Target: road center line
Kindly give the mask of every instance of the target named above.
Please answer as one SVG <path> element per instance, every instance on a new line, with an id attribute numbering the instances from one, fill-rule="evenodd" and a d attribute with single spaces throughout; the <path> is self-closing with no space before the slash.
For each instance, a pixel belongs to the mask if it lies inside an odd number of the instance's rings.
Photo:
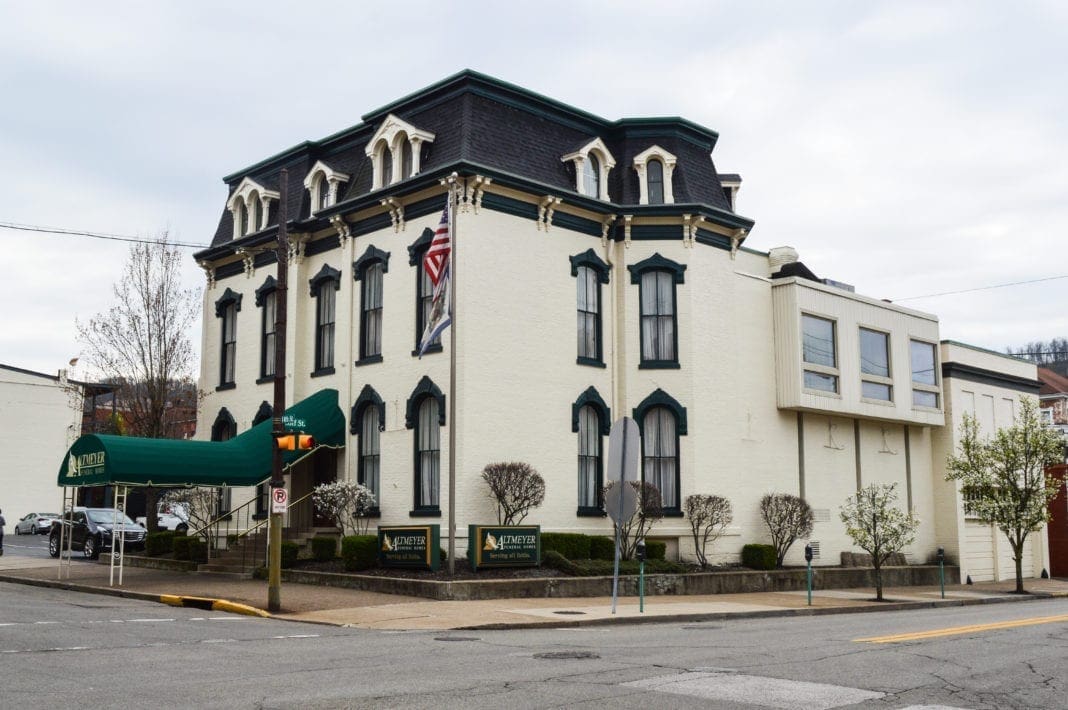
<path id="1" fill-rule="evenodd" d="M 1068 621 L 1068 614 L 1044 617 L 1036 617 L 1024 619 L 965 626 L 953 627 L 892 635 L 854 639 L 854 642 L 875 643 L 892 643 L 989 631 Z"/>

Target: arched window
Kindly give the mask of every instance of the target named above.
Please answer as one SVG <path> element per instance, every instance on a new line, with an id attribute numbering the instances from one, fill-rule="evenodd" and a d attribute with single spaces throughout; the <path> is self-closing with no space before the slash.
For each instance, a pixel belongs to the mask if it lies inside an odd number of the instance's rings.
<path id="1" fill-rule="evenodd" d="M 211 430 L 211 440 L 219 442 L 229 440 L 235 436 L 237 428 L 236 421 L 224 406 L 218 414 Z M 217 489 L 216 506 L 216 514 L 221 515 L 229 512 L 231 507 L 231 489 L 227 486 L 221 486 Z"/>
<path id="2" fill-rule="evenodd" d="M 393 182 L 393 155 L 387 143 L 383 140 L 381 143 L 381 149 L 380 159 L 382 168 L 381 169 L 382 180 L 381 187 L 385 187 L 389 185 Z"/>
<path id="3" fill-rule="evenodd" d="M 664 175 L 663 164 L 658 160 L 653 159 L 648 161 L 646 168 L 647 174 L 648 196 L 648 204 L 655 205 L 664 204 Z"/>
<path id="4" fill-rule="evenodd" d="M 658 406 L 650 409 L 645 415 L 643 423 L 643 480 L 655 486 L 661 492 L 662 504 L 665 509 L 679 509 L 678 484 L 678 436 L 676 430 L 676 419 L 674 413 L 666 407 Z"/>
<path id="5" fill-rule="evenodd" d="M 310 295 L 316 299 L 315 368 L 312 375 L 332 374 L 334 370 L 334 351 L 336 307 L 336 293 L 340 286 L 340 272 L 324 264 L 318 274 L 310 280 Z"/>
<path id="6" fill-rule="evenodd" d="M 445 424 L 445 397 L 440 390 L 428 377 L 423 376 L 406 404 L 406 427 L 413 430 L 414 446 L 414 502 L 414 509 L 411 514 L 417 516 L 439 516 L 440 482 L 440 427 Z"/>
<path id="7" fill-rule="evenodd" d="M 235 292 L 228 287 L 223 295 L 215 303 L 216 315 L 221 321 L 220 376 L 218 389 L 229 389 L 235 387 L 236 357 L 236 313 L 241 310 L 242 295 Z"/>
<path id="8" fill-rule="evenodd" d="M 273 378 L 275 374 L 276 354 L 276 330 L 277 282 L 273 276 L 268 276 L 264 283 L 256 291 L 256 305 L 262 309 L 261 326 L 260 379 L 263 380 Z"/>
<path id="9" fill-rule="evenodd" d="M 676 300 L 676 286 L 683 283 L 686 266 L 665 258 L 658 253 L 629 267 L 632 284 L 639 284 L 641 358 L 638 368 L 679 368 Z"/>
<path id="10" fill-rule="evenodd" d="M 411 145 L 404 134 L 400 147 L 401 179 L 406 179 L 412 175 L 412 152 Z"/>
<path id="11" fill-rule="evenodd" d="M 330 186 L 326 174 L 321 172 L 318 183 L 318 202 L 317 209 L 320 210 L 324 209 L 330 205 Z"/>
<path id="12" fill-rule="evenodd" d="M 248 227 L 245 234 L 259 231 L 261 223 L 261 207 L 259 195 L 253 192 L 249 197 L 249 214 Z"/>
<path id="13" fill-rule="evenodd" d="M 591 405 L 585 405 L 578 411 L 578 506 L 580 510 L 601 510 L 602 468 L 602 447 L 601 424 L 598 411 Z"/>
<path id="14" fill-rule="evenodd" d="M 583 194 L 595 198 L 600 198 L 600 162 L 594 154 L 590 152 L 583 163 Z"/>
<path id="15" fill-rule="evenodd" d="M 360 483 L 370 489 L 375 496 L 375 508 L 377 508 L 380 489 L 380 434 L 381 424 L 378 407 L 369 406 L 364 409 L 360 423 L 358 478 Z"/>
<path id="16" fill-rule="evenodd" d="M 243 201 L 238 203 L 237 209 L 235 213 L 235 233 L 239 235 L 244 235 L 248 233 L 247 224 L 248 226 L 248 212 L 245 204 Z"/>
<path id="17" fill-rule="evenodd" d="M 440 477 L 440 433 L 438 403 L 434 397 L 424 397 L 418 406 L 418 418 L 415 431 L 416 443 L 416 509 L 437 509 L 439 505 Z"/>
<path id="18" fill-rule="evenodd" d="M 365 252 L 353 264 L 353 275 L 355 280 L 361 283 L 359 359 L 355 364 L 360 365 L 382 361 L 383 317 L 383 275 L 388 272 L 388 264 L 390 253 L 378 249 L 373 245 L 369 245 Z"/>

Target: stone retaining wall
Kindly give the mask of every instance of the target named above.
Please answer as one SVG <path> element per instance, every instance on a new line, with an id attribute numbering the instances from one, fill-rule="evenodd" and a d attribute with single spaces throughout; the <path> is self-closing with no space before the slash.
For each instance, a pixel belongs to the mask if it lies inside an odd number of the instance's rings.
<path id="1" fill-rule="evenodd" d="M 441 600 L 466 600 L 531 597 L 555 597 L 564 598 L 612 596 L 612 577 L 565 577 L 488 580 L 437 581 L 352 574 L 327 573 L 286 569 L 281 571 L 283 582 L 317 584 Z M 652 574 L 645 577 L 645 594 L 650 595 L 690 595 L 785 591 L 802 591 L 806 589 L 806 572 L 803 568 L 767 571 L 746 570 L 684 574 Z M 874 587 L 874 570 L 870 568 L 841 568 L 813 567 L 813 590 Z M 884 567 L 883 577 L 884 587 L 933 586 L 939 585 L 939 568 L 935 566 Z M 638 577 L 620 576 L 619 595 L 635 597 L 638 593 Z M 945 584 L 960 584 L 959 567 L 945 566 Z"/>

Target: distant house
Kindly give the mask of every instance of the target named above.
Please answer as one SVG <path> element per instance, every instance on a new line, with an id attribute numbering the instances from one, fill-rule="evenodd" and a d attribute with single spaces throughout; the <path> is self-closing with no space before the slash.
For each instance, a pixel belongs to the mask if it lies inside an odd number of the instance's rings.
<path id="1" fill-rule="evenodd" d="M 83 430 L 82 400 L 108 390 L 108 386 L 96 385 L 68 380 L 66 371 L 61 369 L 57 375 L 49 375 L 0 363 L 0 431 L 4 431 L 5 447 L 4 465 L 0 467 L 0 508 L 10 525 L 29 512 L 58 512 L 62 502 L 61 492 L 57 485 L 58 468 L 64 452 Z"/>
<path id="2" fill-rule="evenodd" d="M 757 506 L 767 491 L 800 494 L 813 506 L 817 518 L 811 540 L 819 564 L 836 564 L 853 546 L 837 514 L 846 497 L 869 482 L 896 483 L 901 507 L 915 510 L 923 524 L 906 557 L 923 563 L 942 545 L 977 579 L 1012 576 L 996 537 L 969 524 L 957 485 L 943 480 L 962 411 L 980 412 L 986 428 L 1009 423 L 1021 397 L 1039 392 L 1033 363 L 941 340 L 937 316 L 857 293 L 847 284 L 817 277 L 789 246 L 758 250 L 749 244 L 754 221 L 737 212 L 738 174 L 718 172 L 712 157 L 719 135 L 682 118 L 604 119 L 511 84 L 467 70 L 365 115 L 360 123 L 318 141 L 305 141 L 225 177 L 227 192 L 212 245 L 195 256 L 207 274 L 200 386 L 207 393 L 197 430 L 202 439 L 226 440 L 271 417 L 278 265 L 274 254 L 283 168 L 287 171 L 288 259 L 286 397 L 291 404 L 324 389 L 337 390 L 348 419 L 343 449 L 316 449 L 287 474 L 290 501 L 301 500 L 318 481 L 358 480 L 375 491 L 381 525 L 440 523 L 447 536 L 449 427 L 456 427 L 457 549 L 464 549 L 467 526 L 494 520 L 493 506 L 479 473 L 488 462 L 516 460 L 530 462 L 547 480 L 546 502 L 526 520 L 545 530 L 610 535 L 602 498 L 610 425 L 620 417 L 633 416 L 642 432 L 641 475 L 660 489 L 666 514 L 650 535 L 667 543 L 670 556 L 693 558 L 693 545 L 684 502 L 692 494 L 722 494 L 734 503 L 734 523 L 714 549 L 719 561 L 736 562 L 742 545 L 768 539 Z M 455 324 L 420 359 L 416 350 L 431 308 L 432 286 L 421 265 L 445 204 L 445 179 L 455 171 L 459 177 Z M 262 488 L 234 492 L 233 506 L 265 504 Z M 1045 565 L 1041 541 L 1029 553 L 1034 574 Z M 450 383 L 449 350 L 457 347 L 457 382 Z M 803 543 L 792 548 L 786 564 L 803 564 Z M 447 415 L 455 397 L 457 421 Z"/>

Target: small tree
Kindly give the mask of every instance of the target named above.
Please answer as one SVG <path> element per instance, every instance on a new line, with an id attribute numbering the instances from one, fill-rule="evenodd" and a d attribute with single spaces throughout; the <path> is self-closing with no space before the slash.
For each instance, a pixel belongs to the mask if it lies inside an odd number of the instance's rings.
<path id="1" fill-rule="evenodd" d="M 635 490 L 638 502 L 635 512 L 628 520 L 619 522 L 620 555 L 622 559 L 629 560 L 633 558 L 638 542 L 644 539 L 653 525 L 661 520 L 663 516 L 662 498 L 658 488 L 647 482 L 636 482 L 632 481 L 625 483 Z M 608 500 L 621 482 L 613 481 L 603 489 L 603 500 Z"/>
<path id="2" fill-rule="evenodd" d="M 167 490 L 161 497 L 161 501 L 180 504 L 184 506 L 188 515 L 190 527 L 190 532 L 196 532 L 204 539 L 208 546 L 209 551 L 214 549 L 215 537 L 215 526 L 209 524 L 215 519 L 218 505 L 218 489 L 209 487 L 194 487 Z"/>
<path id="3" fill-rule="evenodd" d="M 1049 504 L 1059 490 L 1059 482 L 1045 471 L 1049 466 L 1064 460 L 1064 441 L 1056 431 L 1041 424 L 1037 404 L 1033 398 L 1024 398 L 1014 426 L 1000 429 L 990 438 L 981 435 L 975 416 L 964 414 L 957 453 L 947 459 L 947 480 L 959 480 L 969 512 L 987 524 L 996 526 L 1008 539 L 1015 563 L 1016 593 L 1024 593 L 1022 570 L 1023 547 L 1029 533 L 1039 530 L 1049 519 Z"/>
<path id="4" fill-rule="evenodd" d="M 522 462 L 489 463 L 482 471 L 482 477 L 489 487 L 491 495 L 496 503 L 498 523 L 502 525 L 519 525 L 534 507 L 541 505 L 545 496 L 545 482 L 541 475 L 530 465 Z"/>
<path id="5" fill-rule="evenodd" d="M 315 507 L 321 514 L 333 520 L 344 536 L 352 529 L 352 534 L 366 534 L 370 521 L 368 514 L 374 507 L 375 497 L 372 491 L 364 485 L 349 481 L 335 481 L 318 485 L 313 489 L 312 500 Z"/>
<path id="6" fill-rule="evenodd" d="M 813 529 L 813 513 L 811 507 L 803 498 L 790 494 L 765 494 L 760 503 L 760 515 L 769 531 L 776 554 L 776 567 L 781 567 L 788 550 L 797 539 L 810 535 Z"/>
<path id="7" fill-rule="evenodd" d="M 882 564 L 894 553 L 899 552 L 913 541 L 919 521 L 912 512 L 906 513 L 894 505 L 897 498 L 895 491 L 896 484 L 871 484 L 847 499 L 840 512 L 841 521 L 846 524 L 846 531 L 856 545 L 871 555 L 875 574 L 877 601 L 883 601 Z"/>
<path id="8" fill-rule="evenodd" d="M 733 519 L 732 504 L 725 498 L 714 495 L 690 495 L 685 499 L 684 504 L 685 513 L 690 523 L 697 559 L 702 569 L 707 566 L 707 557 L 706 552 L 707 546 L 719 538 Z"/>

